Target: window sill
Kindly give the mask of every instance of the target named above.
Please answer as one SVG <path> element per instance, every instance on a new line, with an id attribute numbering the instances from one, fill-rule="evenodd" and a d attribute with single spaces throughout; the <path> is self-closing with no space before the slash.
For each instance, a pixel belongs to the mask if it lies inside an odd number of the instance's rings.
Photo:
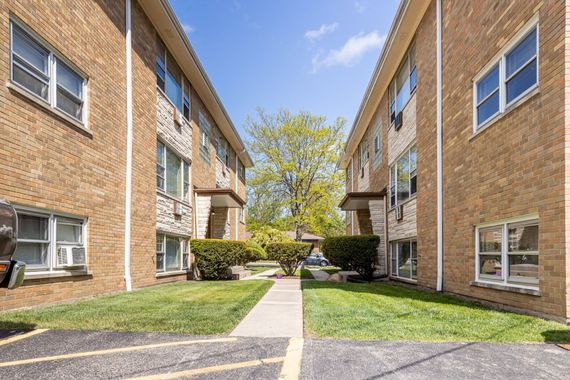
<path id="1" fill-rule="evenodd" d="M 482 125 L 469 137 L 469 141 L 472 141 L 488 129 L 501 120 L 513 110 L 529 100 L 540 93 L 540 89 L 538 85 L 506 108 L 504 112 L 498 114 L 491 119 L 487 121 Z"/>
<path id="2" fill-rule="evenodd" d="M 412 284 L 417 284 L 417 280 L 413 279 L 409 279 L 395 276 L 391 275 L 389 276 L 390 280 L 402 282 Z"/>
<path id="3" fill-rule="evenodd" d="M 92 276 L 92 272 L 87 269 L 77 269 L 75 270 L 61 270 L 49 272 L 50 271 L 26 272 L 24 280 L 44 279 L 49 278 L 76 277 L 74 276 Z"/>
<path id="4" fill-rule="evenodd" d="M 390 206 L 388 210 L 388 212 L 393 211 L 399 206 L 403 206 L 415 199 L 417 198 L 417 191 L 415 194 L 410 197 L 406 200 L 401 203 L 398 203 L 394 206 Z"/>
<path id="5" fill-rule="evenodd" d="M 178 270 L 180 271 L 161 272 L 156 273 L 155 277 L 158 278 L 162 278 L 166 277 L 177 276 L 185 274 L 189 274 L 191 272 L 188 270 Z"/>
<path id="6" fill-rule="evenodd" d="M 192 207 L 189 201 L 185 201 L 176 197 L 173 196 L 160 189 L 156 189 L 158 195 L 159 194 L 165 197 L 180 203 L 185 206 L 190 207 L 188 208 L 192 209 Z"/>
<path id="7" fill-rule="evenodd" d="M 89 137 L 93 138 L 93 132 L 82 124 L 64 113 L 55 108 L 53 108 L 48 104 L 25 89 L 19 85 L 11 81 L 7 81 L 6 85 L 10 90 L 24 97 L 28 100 L 41 107 L 71 126 L 77 129 L 81 132 Z"/>
<path id="8" fill-rule="evenodd" d="M 508 285 L 496 283 L 487 282 L 483 281 L 471 281 L 469 285 L 474 286 L 498 290 L 510 292 L 535 296 L 541 296 L 542 294 L 538 289 L 527 287 L 521 287 L 513 285 Z"/>

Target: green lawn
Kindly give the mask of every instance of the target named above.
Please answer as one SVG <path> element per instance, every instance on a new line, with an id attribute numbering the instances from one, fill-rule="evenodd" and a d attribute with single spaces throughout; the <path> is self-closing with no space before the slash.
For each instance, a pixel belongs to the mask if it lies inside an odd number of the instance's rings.
<path id="1" fill-rule="evenodd" d="M 302 279 L 314 279 L 314 278 L 310 270 L 302 268 L 298 268 L 295 272 L 294 276 L 301 276 Z M 279 269 L 275 274 L 275 275 L 280 274 L 285 275 L 285 272 L 281 269 Z"/>
<path id="2" fill-rule="evenodd" d="M 19 311 L 0 313 L 0 329 L 32 328 L 104 330 L 154 331 L 184 333 L 200 335 L 205 334 L 222 334 L 230 332 L 259 300 L 272 285 L 271 281 L 205 281 L 201 282 L 184 282 L 155 286 L 134 291 L 99 297 L 70 304 Z"/>
<path id="3" fill-rule="evenodd" d="M 305 281 L 303 285 L 305 327 L 309 335 L 334 338 L 428 341 L 455 341 L 472 342 L 476 341 L 499 342 L 570 342 L 570 327 L 554 322 L 523 315 L 495 310 L 448 295 L 418 290 L 392 284 L 364 284 Z"/>

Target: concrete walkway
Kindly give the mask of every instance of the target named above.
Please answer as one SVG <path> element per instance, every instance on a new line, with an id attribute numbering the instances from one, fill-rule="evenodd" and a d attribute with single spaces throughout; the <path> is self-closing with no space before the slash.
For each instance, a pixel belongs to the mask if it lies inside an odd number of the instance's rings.
<path id="1" fill-rule="evenodd" d="M 284 279 L 276 280 L 273 286 L 233 331 L 229 336 L 260 337 L 303 337 L 303 314 L 302 293 L 300 283 L 300 279 Z"/>
<path id="2" fill-rule="evenodd" d="M 310 269 L 308 268 L 315 280 L 321 281 L 325 281 L 328 280 L 329 276 L 330 275 L 326 272 L 319 269 Z"/>
<path id="3" fill-rule="evenodd" d="M 268 278 L 272 276 L 280 269 L 278 268 L 272 268 L 274 269 L 269 269 L 265 271 L 240 279 L 243 280 L 265 280 L 270 279 Z"/>

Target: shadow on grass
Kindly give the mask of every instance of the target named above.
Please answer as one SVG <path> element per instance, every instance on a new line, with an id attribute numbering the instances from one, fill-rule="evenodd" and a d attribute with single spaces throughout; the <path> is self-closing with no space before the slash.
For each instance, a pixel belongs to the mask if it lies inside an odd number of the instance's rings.
<path id="1" fill-rule="evenodd" d="M 570 344 L 570 330 L 548 330 L 541 333 L 547 343 L 563 343 Z"/>
<path id="2" fill-rule="evenodd" d="M 4 321 L 0 320 L 0 339 L 7 338 L 25 333 L 36 328 L 36 325 L 31 323 L 19 322 Z"/>

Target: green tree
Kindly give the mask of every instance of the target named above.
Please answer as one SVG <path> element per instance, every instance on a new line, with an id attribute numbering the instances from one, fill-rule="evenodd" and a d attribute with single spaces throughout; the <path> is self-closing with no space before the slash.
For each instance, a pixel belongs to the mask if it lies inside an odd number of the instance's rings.
<path id="1" fill-rule="evenodd" d="M 340 156 L 344 139 L 345 119 L 339 118 L 329 125 L 325 117 L 312 115 L 304 111 L 294 114 L 283 108 L 274 114 L 268 114 L 258 107 L 257 118 L 247 118 L 246 129 L 251 138 L 248 147 L 254 158 L 256 163 L 247 182 L 254 199 L 251 199 L 250 222 L 274 225 L 289 225 L 295 232 L 296 240 L 299 241 L 304 232 L 335 234 L 342 230 L 342 217 L 336 207 L 344 189 L 344 173 L 338 170 L 336 166 Z M 259 198 L 260 204 L 254 204 Z"/>

